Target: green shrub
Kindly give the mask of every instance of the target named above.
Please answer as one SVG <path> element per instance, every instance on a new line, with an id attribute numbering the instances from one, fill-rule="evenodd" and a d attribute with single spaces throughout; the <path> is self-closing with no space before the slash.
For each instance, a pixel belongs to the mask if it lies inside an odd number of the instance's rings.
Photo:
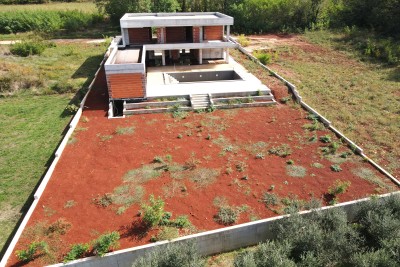
<path id="1" fill-rule="evenodd" d="M 138 267 L 149 266 L 154 267 L 158 266 L 167 267 L 205 267 L 205 260 L 198 254 L 198 250 L 194 242 L 189 242 L 187 243 L 172 243 L 154 250 L 146 256 L 138 259 L 133 262 L 132 267 Z"/>
<path id="2" fill-rule="evenodd" d="M 322 211 L 313 211 L 306 216 L 295 214 L 274 223 L 269 232 L 274 234 L 274 238 L 259 245 L 255 248 L 244 251 L 235 257 L 234 266 L 238 267 L 259 266 L 388 266 L 399 266 L 400 260 L 400 244 L 398 240 L 400 233 L 398 225 L 400 224 L 400 198 L 397 194 L 386 199 L 375 199 L 361 203 L 352 222 L 348 223 L 346 212 L 339 208 Z"/>
<path id="3" fill-rule="evenodd" d="M 114 231 L 115 232 L 106 233 L 100 236 L 94 241 L 93 248 L 93 253 L 101 257 L 111 250 L 119 247 L 119 242 L 120 236 L 118 232 Z"/>
<path id="4" fill-rule="evenodd" d="M 191 226 L 192 225 L 190 221 L 186 215 L 183 215 L 178 217 L 173 221 L 173 225 L 176 227 L 181 228 L 186 228 Z"/>
<path id="5" fill-rule="evenodd" d="M 240 34 L 237 39 L 238 43 L 243 47 L 245 47 L 249 45 L 250 43 L 249 39 L 244 34 Z"/>
<path id="6" fill-rule="evenodd" d="M 331 186 L 328 190 L 329 194 L 334 195 L 332 196 L 337 196 L 338 194 L 342 194 L 346 192 L 348 188 L 351 184 L 351 182 L 350 181 L 346 181 L 336 180 L 333 186 Z"/>
<path id="7" fill-rule="evenodd" d="M 271 63 L 272 59 L 272 55 L 269 53 L 259 51 L 255 51 L 254 53 L 253 51 L 254 56 L 263 64 L 266 65 L 270 63 Z"/>
<path id="8" fill-rule="evenodd" d="M 270 193 L 266 192 L 266 194 L 265 192 L 262 198 L 262 202 L 266 205 L 266 207 L 272 206 L 270 205 L 275 205 L 279 204 L 279 198 L 276 194 L 272 193 Z"/>
<path id="9" fill-rule="evenodd" d="M 65 263 L 71 261 L 81 258 L 86 254 L 89 249 L 89 244 L 76 244 L 72 246 L 70 250 L 64 258 L 63 262 Z"/>
<path id="10" fill-rule="evenodd" d="M 93 13 L 91 14 L 76 10 L 72 11 L 35 10 L 31 11 L 24 10 L 26 11 L 0 12 L 0 33 L 14 33 L 34 31 L 38 32 L 51 33 L 58 30 L 65 29 L 69 31 L 74 31 L 86 28 L 104 19 L 103 16 L 97 13 Z"/>
<path id="11" fill-rule="evenodd" d="M 330 143 L 331 141 L 331 136 L 330 135 L 327 135 L 320 137 L 320 141 L 324 143 Z"/>
<path id="12" fill-rule="evenodd" d="M 16 255 L 20 261 L 28 262 L 32 260 L 39 255 L 37 255 L 38 252 L 47 253 L 48 251 L 48 245 L 46 242 L 43 241 L 39 242 L 31 242 L 26 250 L 20 250 L 16 251 Z"/>
<path id="13" fill-rule="evenodd" d="M 237 222 L 240 212 L 236 208 L 228 206 L 223 206 L 219 208 L 218 212 L 215 216 L 214 218 L 217 223 L 224 225 L 231 225 Z"/>
<path id="14" fill-rule="evenodd" d="M 343 171 L 342 170 L 342 169 L 339 165 L 335 164 L 334 165 L 330 165 L 332 166 L 330 167 L 332 171 L 337 172 Z"/>
<path id="15" fill-rule="evenodd" d="M 44 51 L 46 49 L 46 45 L 42 41 L 32 40 L 25 40 L 21 42 L 17 42 L 11 45 L 10 50 L 11 53 L 18 56 L 25 57 L 33 55 L 41 55 Z"/>
<path id="16" fill-rule="evenodd" d="M 143 211 L 143 222 L 147 224 L 148 226 L 152 227 L 158 225 L 161 221 L 162 220 L 165 213 L 164 208 L 165 204 L 163 200 L 160 197 L 157 199 L 154 198 L 154 195 L 150 195 L 150 200 L 149 198 L 150 205 L 144 204 L 141 207 Z"/>

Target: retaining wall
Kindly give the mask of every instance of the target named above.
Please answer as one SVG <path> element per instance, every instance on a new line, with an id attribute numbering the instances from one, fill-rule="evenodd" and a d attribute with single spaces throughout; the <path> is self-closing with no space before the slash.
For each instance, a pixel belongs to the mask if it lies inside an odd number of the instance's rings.
<path id="1" fill-rule="evenodd" d="M 103 257 L 91 257 L 75 261 L 65 264 L 60 264 L 52 265 L 52 267 L 66 266 L 83 267 L 106 267 L 111 266 L 126 267 L 130 267 L 133 261 L 140 257 L 144 256 L 156 249 L 161 249 L 170 243 L 182 243 L 193 242 L 197 245 L 198 253 L 203 256 L 207 256 L 230 251 L 249 246 L 255 245 L 268 239 L 275 238 L 275 233 L 270 230 L 274 223 L 291 215 L 285 215 L 238 225 L 201 233 L 183 237 L 170 241 L 163 241 L 152 244 L 121 250 L 107 254 Z M 347 215 L 349 221 L 353 220 L 357 209 L 360 204 L 370 199 L 368 198 L 339 204 L 333 206 L 323 207 L 317 210 L 323 211 L 340 208 L 344 209 Z M 379 197 L 379 201 L 383 201 L 391 194 L 386 194 Z M 303 211 L 299 213 L 305 217 L 313 211 Z M 400 195 L 400 191 L 394 194 Z"/>

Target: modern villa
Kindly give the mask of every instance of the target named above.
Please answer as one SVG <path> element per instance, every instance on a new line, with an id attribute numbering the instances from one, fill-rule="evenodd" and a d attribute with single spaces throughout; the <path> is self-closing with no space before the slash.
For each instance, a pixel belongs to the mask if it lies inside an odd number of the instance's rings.
<path id="1" fill-rule="evenodd" d="M 120 19 L 121 35 L 113 40 L 109 50 L 109 56 L 105 64 L 105 70 L 107 81 L 111 112 L 116 109 L 124 110 L 124 115 L 129 113 L 126 109 L 144 107 L 142 102 L 157 98 L 166 97 L 171 98 L 175 97 L 185 98 L 189 101 L 188 106 L 192 109 L 203 109 L 212 105 L 212 94 L 235 96 L 250 96 L 250 92 L 263 91 L 265 95 L 269 94 L 270 90 L 229 56 L 229 49 L 238 47 L 236 43 L 230 41 L 230 28 L 235 20 L 231 17 L 218 12 L 204 12 L 200 13 L 127 13 Z M 269 100 L 273 100 L 272 95 L 268 95 Z"/>

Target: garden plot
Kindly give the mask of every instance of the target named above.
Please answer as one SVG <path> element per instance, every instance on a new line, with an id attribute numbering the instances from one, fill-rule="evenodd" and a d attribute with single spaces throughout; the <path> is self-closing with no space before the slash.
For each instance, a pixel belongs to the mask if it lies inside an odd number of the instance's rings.
<path id="1" fill-rule="evenodd" d="M 63 261 L 73 244 L 90 244 L 75 247 L 77 257 L 99 254 L 99 242 L 110 241 L 110 249 L 126 248 L 197 232 L 205 231 L 313 207 L 321 202 L 323 206 L 396 190 L 395 185 L 356 155 L 311 115 L 290 100 L 284 86 L 274 83 L 271 89 L 286 103 L 278 106 L 194 113 L 176 112 L 169 114 L 156 114 L 138 115 L 116 120 L 109 120 L 105 117 L 106 103 L 96 103 L 103 94 L 100 87 L 93 91 L 86 104 L 90 108 L 85 110 L 75 133 L 65 150 L 47 187 L 16 248 L 19 253 L 33 244 L 37 247 L 32 264 L 39 265 Z M 13 254 L 10 264 L 18 263 L 18 258 Z M 119 233 L 119 246 L 114 241 Z"/>

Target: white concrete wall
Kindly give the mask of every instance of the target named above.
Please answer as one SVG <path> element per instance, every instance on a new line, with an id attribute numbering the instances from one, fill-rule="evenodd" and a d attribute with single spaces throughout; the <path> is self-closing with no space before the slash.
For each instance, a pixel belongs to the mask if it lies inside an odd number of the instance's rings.
<path id="1" fill-rule="evenodd" d="M 226 252 L 257 244 L 271 238 L 275 237 L 275 233 L 270 231 L 273 223 L 290 215 L 286 215 L 238 225 L 201 233 L 183 237 L 170 241 L 164 241 L 137 247 L 121 250 L 107 254 L 103 257 L 91 257 L 71 262 L 67 264 L 61 264 L 51 265 L 54 267 L 68 266 L 85 267 L 106 267 L 111 266 L 126 267 L 130 267 L 135 260 L 151 252 L 152 250 L 161 248 L 169 243 L 178 243 L 193 242 L 197 245 L 199 254 L 205 256 Z M 369 200 L 369 198 L 343 203 L 333 206 L 323 207 L 318 210 L 322 211 L 339 208 L 343 208 L 347 215 L 349 220 L 352 220 L 359 205 L 364 202 Z M 380 195 L 380 201 L 384 201 L 390 194 Z M 304 211 L 299 213 L 306 217 L 312 211 Z M 400 195 L 400 192 L 395 193 Z"/>

